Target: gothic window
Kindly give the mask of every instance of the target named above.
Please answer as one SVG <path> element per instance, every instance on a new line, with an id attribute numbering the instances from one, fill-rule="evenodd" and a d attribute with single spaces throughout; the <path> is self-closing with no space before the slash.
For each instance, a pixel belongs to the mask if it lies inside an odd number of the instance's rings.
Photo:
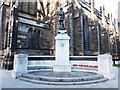
<path id="1" fill-rule="evenodd" d="M 118 22 L 118 27 L 120 27 L 120 22 Z"/>
<path id="2" fill-rule="evenodd" d="M 22 9 L 22 2 L 18 2 L 18 10 L 21 11 Z"/>
<path id="3" fill-rule="evenodd" d="M 27 34 L 28 40 L 28 48 L 31 49 L 40 49 L 40 33 L 39 29 L 32 30 L 34 29 L 30 28 L 28 31 L 28 36 Z"/>
<path id="4" fill-rule="evenodd" d="M 32 36 L 33 29 L 31 27 L 28 31 L 28 37 L 27 35 L 28 39 L 28 47 L 29 49 L 33 48 L 33 39 L 32 41 L 33 35 Z"/>
<path id="5" fill-rule="evenodd" d="M 6 27 L 5 38 L 5 43 L 4 41 L 5 45 L 5 48 L 7 48 L 7 42 L 8 30 L 8 24 L 10 23 L 7 23 Z"/>
<path id="6" fill-rule="evenodd" d="M 36 11 L 37 5 L 36 7 L 36 2 L 28 2 L 28 13 L 31 15 L 36 15 Z"/>
<path id="7" fill-rule="evenodd" d="M 37 16 L 36 15 L 37 10 L 36 12 L 37 9 L 37 2 L 19 2 L 19 8 L 18 6 L 19 11 L 30 14 L 31 15 Z"/>
<path id="8" fill-rule="evenodd" d="M 50 2 L 47 2 L 47 16 L 50 12 L 49 13 L 50 10 Z"/>
<path id="9" fill-rule="evenodd" d="M 33 34 L 34 36 L 33 35 L 34 39 L 34 47 L 35 49 L 39 49 L 40 47 L 40 31 L 37 29 L 35 29 Z"/>
<path id="10" fill-rule="evenodd" d="M 40 47 L 40 31 L 38 31 L 38 36 L 37 34 L 38 38 L 38 42 L 37 43 L 39 49 Z"/>
<path id="11" fill-rule="evenodd" d="M 18 30 L 22 32 L 27 32 L 27 26 L 24 24 L 19 23 L 18 26 Z"/>
<path id="12" fill-rule="evenodd" d="M 28 2 L 22 2 L 22 11 L 26 13 L 28 13 Z"/>
<path id="13" fill-rule="evenodd" d="M 85 15 L 83 15 L 83 33 L 84 45 L 84 49 L 85 51 L 89 51 L 89 30 L 88 17 Z"/>
<path id="14" fill-rule="evenodd" d="M 101 54 L 101 26 L 99 22 L 98 24 L 99 34 L 98 32 L 99 36 L 98 38 L 99 42 L 99 46 L 100 52 Z"/>
<path id="15" fill-rule="evenodd" d="M 35 29 L 32 33 L 32 38 L 33 48 L 36 49 L 36 31 Z"/>
<path id="16" fill-rule="evenodd" d="M 36 34 L 36 48 L 39 49 L 40 47 L 40 31 L 37 31 Z"/>

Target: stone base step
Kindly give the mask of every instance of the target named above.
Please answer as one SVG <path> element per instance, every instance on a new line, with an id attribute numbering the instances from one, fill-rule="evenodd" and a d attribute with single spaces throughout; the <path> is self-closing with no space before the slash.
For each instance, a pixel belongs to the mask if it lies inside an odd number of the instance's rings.
<path id="1" fill-rule="evenodd" d="M 71 78 L 67 77 L 52 77 L 40 76 L 29 74 L 23 74 L 22 77 L 35 80 L 47 81 L 52 82 L 78 82 L 87 81 L 100 79 L 104 78 L 103 75 L 96 75 L 92 76 L 80 77 L 69 77 Z"/>
<path id="2" fill-rule="evenodd" d="M 103 78 L 95 80 L 88 81 L 76 82 L 54 82 L 44 81 L 31 79 L 23 77 L 18 77 L 19 79 L 24 81 L 38 84 L 42 84 L 53 85 L 80 85 L 91 84 L 103 82 L 107 81 L 109 79 Z"/>
<path id="3" fill-rule="evenodd" d="M 64 72 L 54 72 L 49 70 L 47 71 L 42 70 L 40 71 L 36 71 L 30 72 L 26 74 L 21 75 L 23 76 L 18 77 L 18 79 L 29 82 L 41 84 L 56 85 L 77 85 L 90 84 L 102 82 L 109 80 L 106 78 L 105 79 L 103 75 L 92 72 L 86 71 L 88 72 L 84 71 L 80 71 Z"/>

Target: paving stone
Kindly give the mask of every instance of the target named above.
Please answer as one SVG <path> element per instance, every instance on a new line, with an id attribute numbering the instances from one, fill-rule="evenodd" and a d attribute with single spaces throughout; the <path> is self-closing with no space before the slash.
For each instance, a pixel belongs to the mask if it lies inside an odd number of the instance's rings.
<path id="1" fill-rule="evenodd" d="M 115 79 L 104 82 L 92 84 L 82 85 L 52 85 L 38 84 L 27 82 L 17 79 L 13 79 L 11 76 L 11 71 L 3 70 L 2 73 L 3 73 L 2 78 L 2 80 L 1 84 L 2 82 L 2 86 L 2 87 L 0 85 L 0 88 L 113 88 L 118 88 L 118 77 L 115 78 Z M 114 72 L 117 77 L 118 75 L 118 68 L 116 67 L 112 68 L 114 69 Z M 1 76 L 1 72 L 0 70 L 0 74 Z M 1 79 L 0 80 L 1 81 Z"/>

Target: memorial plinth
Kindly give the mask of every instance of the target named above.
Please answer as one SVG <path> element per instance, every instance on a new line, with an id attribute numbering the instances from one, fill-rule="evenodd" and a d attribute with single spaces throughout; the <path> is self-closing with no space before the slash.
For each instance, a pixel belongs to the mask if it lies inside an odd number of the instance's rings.
<path id="1" fill-rule="evenodd" d="M 58 72 L 71 72 L 71 64 L 69 62 L 69 43 L 70 37 L 67 35 L 66 30 L 59 30 L 59 31 L 56 37 L 55 36 L 56 44 L 56 50 L 55 61 L 55 65 L 53 67 L 53 71 Z"/>
<path id="2" fill-rule="evenodd" d="M 109 79 L 111 79 L 115 78 L 115 76 L 113 72 L 112 63 L 113 65 L 112 60 L 112 56 L 108 54 L 101 54 L 103 55 L 98 55 L 98 72 L 103 75 L 105 75 L 103 76 Z"/>
<path id="3" fill-rule="evenodd" d="M 27 71 L 28 61 L 28 55 L 24 54 L 17 54 L 15 55 L 14 56 L 14 65 L 12 73 L 11 73 L 13 78 L 17 78 L 17 77 L 22 75 L 23 74 L 29 72 Z"/>

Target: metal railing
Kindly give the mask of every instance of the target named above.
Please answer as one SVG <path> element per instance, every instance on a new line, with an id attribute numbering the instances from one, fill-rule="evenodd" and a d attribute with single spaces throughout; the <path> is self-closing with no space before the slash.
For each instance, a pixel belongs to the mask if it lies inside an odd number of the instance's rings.
<path id="1" fill-rule="evenodd" d="M 97 61 L 97 56 L 69 56 L 70 61 L 74 60 L 75 61 Z M 51 60 L 55 60 L 55 56 L 28 56 L 28 60 L 31 61 L 32 61 L 36 60 L 34 61 L 39 60 L 49 60 L 47 61 Z"/>

